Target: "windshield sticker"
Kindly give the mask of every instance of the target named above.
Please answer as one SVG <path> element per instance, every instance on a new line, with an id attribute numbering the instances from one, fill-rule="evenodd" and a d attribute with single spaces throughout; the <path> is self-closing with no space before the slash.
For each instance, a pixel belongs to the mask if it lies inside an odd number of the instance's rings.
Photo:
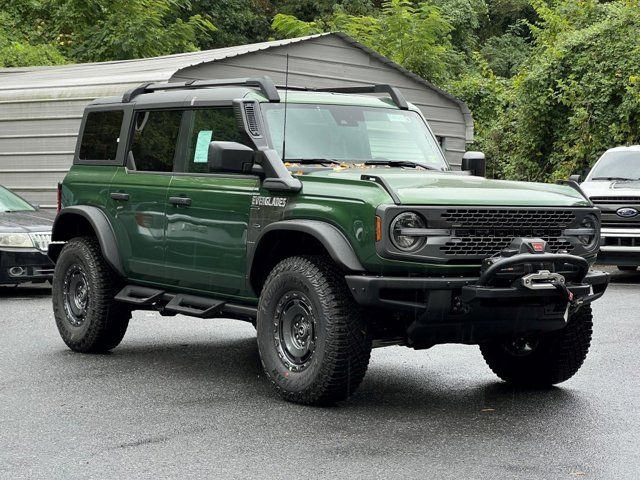
<path id="1" fill-rule="evenodd" d="M 198 134 L 195 151 L 193 159 L 194 163 L 207 163 L 208 159 L 208 148 L 212 138 L 212 130 L 201 130 Z"/>
<path id="2" fill-rule="evenodd" d="M 252 206 L 265 206 L 282 207 L 286 207 L 287 199 L 283 197 L 274 197 L 256 196 L 252 196 Z"/>

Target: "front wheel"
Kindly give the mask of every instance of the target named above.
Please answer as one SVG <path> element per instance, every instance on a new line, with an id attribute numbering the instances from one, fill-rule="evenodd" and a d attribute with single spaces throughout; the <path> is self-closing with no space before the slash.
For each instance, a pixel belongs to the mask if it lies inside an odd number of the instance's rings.
<path id="1" fill-rule="evenodd" d="M 306 404 L 330 404 L 347 398 L 360 384 L 366 372 L 371 352 L 371 341 L 360 311 L 345 283 L 344 276 L 329 258 L 311 256 L 289 257 L 276 265 L 265 282 L 260 298 L 257 322 L 257 337 L 260 356 L 265 373 L 282 396 L 289 401 Z"/>
<path id="2" fill-rule="evenodd" d="M 67 242 L 63 248 L 57 261 L 53 279 L 52 296 L 54 315 L 59 332 L 63 340 L 71 350 L 86 353 L 106 352 L 116 347 L 122 339 L 127 329 L 131 313 L 124 305 L 115 301 L 114 297 L 122 286 L 120 280 L 103 258 L 100 247 L 96 239 L 92 237 L 77 237 Z"/>
<path id="3" fill-rule="evenodd" d="M 564 382 L 573 376 L 583 364 L 589 349 L 592 336 L 592 314 L 590 306 L 583 306 L 572 312 L 565 328 L 555 332 L 520 338 L 485 343 L 479 347 L 486 362 L 493 372 L 504 381 L 516 385 L 528 387 L 543 387 Z"/>

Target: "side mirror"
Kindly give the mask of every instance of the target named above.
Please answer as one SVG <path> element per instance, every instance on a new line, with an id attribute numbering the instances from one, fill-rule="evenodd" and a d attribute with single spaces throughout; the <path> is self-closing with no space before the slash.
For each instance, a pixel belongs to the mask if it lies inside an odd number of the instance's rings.
<path id="1" fill-rule="evenodd" d="M 250 173 L 254 159 L 254 149 L 236 142 L 218 141 L 214 141 L 209 143 L 208 154 L 208 164 L 211 172 Z"/>
<path id="2" fill-rule="evenodd" d="M 37 211 L 38 211 L 42 208 L 41 207 L 39 203 L 32 203 L 34 202 L 30 203 L 33 208 Z"/>
<path id="3" fill-rule="evenodd" d="M 464 154 L 462 161 L 461 169 L 464 171 L 470 171 L 471 175 L 475 176 L 484 177 L 486 173 L 486 158 L 484 152 L 473 151 L 469 151 Z"/>
<path id="4" fill-rule="evenodd" d="M 582 182 L 582 175 L 578 174 L 574 174 L 570 176 L 569 177 L 569 181 L 572 181 L 579 184 Z"/>

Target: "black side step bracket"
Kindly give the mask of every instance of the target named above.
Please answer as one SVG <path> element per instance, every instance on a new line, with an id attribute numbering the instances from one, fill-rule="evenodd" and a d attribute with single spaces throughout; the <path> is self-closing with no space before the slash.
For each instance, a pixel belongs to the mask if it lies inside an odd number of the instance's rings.
<path id="1" fill-rule="evenodd" d="M 140 307 L 153 305 L 161 300 L 164 293 L 164 291 L 151 288 L 132 285 L 127 285 L 115 296 L 115 300 L 135 305 Z"/>
<path id="2" fill-rule="evenodd" d="M 257 316 L 257 308 L 251 305 L 235 304 L 223 300 L 179 293 L 172 293 L 157 289 L 135 285 L 126 285 L 113 299 L 129 304 L 133 310 L 139 309 L 148 310 L 157 310 L 166 315 L 181 314 L 205 319 L 216 318 L 234 318 L 244 320 L 254 320 Z"/>
<path id="3" fill-rule="evenodd" d="M 200 318 L 212 318 L 220 316 L 222 308 L 225 304 L 224 301 L 183 294 L 177 294 L 164 306 L 164 310 Z"/>

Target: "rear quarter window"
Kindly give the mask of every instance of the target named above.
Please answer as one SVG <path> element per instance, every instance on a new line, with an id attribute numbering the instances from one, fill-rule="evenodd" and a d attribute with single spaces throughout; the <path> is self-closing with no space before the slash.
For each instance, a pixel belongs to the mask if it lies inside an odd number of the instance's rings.
<path id="1" fill-rule="evenodd" d="M 84 126 L 79 154 L 79 160 L 83 161 L 115 161 L 124 114 L 123 110 L 113 110 L 111 111 L 102 111 L 90 112 L 87 116 Z"/>

